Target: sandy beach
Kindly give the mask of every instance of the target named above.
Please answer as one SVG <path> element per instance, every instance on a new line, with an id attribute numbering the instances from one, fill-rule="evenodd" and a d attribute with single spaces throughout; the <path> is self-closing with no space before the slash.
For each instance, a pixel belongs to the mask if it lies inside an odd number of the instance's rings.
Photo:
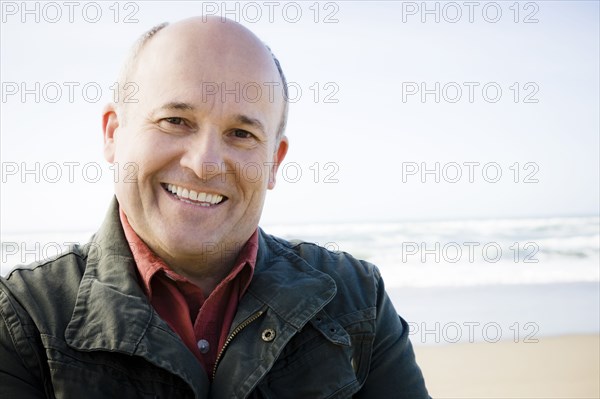
<path id="1" fill-rule="evenodd" d="M 478 342 L 437 345 L 415 345 L 417 359 L 423 371 L 432 398 L 508 398 L 600 398 L 600 335 L 573 335 L 559 337 L 540 337 L 537 343 L 502 341 L 495 343 Z"/>

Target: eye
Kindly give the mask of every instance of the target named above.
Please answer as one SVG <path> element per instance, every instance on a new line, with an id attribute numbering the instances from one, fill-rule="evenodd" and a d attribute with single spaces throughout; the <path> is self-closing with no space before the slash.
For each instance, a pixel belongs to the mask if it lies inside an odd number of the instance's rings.
<path id="1" fill-rule="evenodd" d="M 170 124 L 177 125 L 181 125 L 185 124 L 185 122 L 183 118 L 177 117 L 167 117 L 169 118 L 165 118 L 162 120 Z"/>
<path id="2" fill-rule="evenodd" d="M 189 131 L 193 126 L 190 121 L 182 117 L 167 117 L 158 120 L 157 124 L 163 131 L 170 132 L 174 133 L 185 132 Z"/>
<path id="3" fill-rule="evenodd" d="M 244 139 L 253 138 L 254 136 L 253 134 L 245 130 L 241 129 L 235 129 L 232 131 L 232 135 L 236 138 Z"/>

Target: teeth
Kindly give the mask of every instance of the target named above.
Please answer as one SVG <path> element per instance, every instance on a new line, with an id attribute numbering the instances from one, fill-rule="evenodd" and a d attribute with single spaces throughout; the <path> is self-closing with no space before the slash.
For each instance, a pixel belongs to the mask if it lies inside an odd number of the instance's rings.
<path id="1" fill-rule="evenodd" d="M 205 206 L 214 205 L 219 203 L 223 200 L 224 196 L 217 194 L 213 194 L 201 192 L 197 192 L 193 190 L 189 190 L 185 188 L 171 184 L 167 184 L 167 190 L 172 193 L 176 195 L 186 202 L 193 203 L 185 200 L 195 201 L 194 204 L 201 203 L 200 205 Z"/>

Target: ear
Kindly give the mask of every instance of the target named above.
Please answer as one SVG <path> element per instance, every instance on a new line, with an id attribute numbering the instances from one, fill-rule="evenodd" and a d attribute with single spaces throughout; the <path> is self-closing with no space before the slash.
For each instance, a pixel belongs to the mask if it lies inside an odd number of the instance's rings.
<path id="1" fill-rule="evenodd" d="M 283 161 L 287 153 L 289 144 L 287 136 L 283 136 L 279 141 L 278 146 L 274 154 L 273 161 L 273 165 L 271 166 L 269 180 L 268 185 L 268 189 L 272 190 L 275 186 L 276 180 L 276 176 L 278 169 L 280 165 Z"/>
<path id="2" fill-rule="evenodd" d="M 117 130 L 119 126 L 119 122 L 117 113 L 114 104 L 107 104 L 104 108 L 102 118 L 103 140 L 104 156 L 106 160 L 110 163 L 114 163 L 115 149 L 115 142 L 114 137 Z"/>

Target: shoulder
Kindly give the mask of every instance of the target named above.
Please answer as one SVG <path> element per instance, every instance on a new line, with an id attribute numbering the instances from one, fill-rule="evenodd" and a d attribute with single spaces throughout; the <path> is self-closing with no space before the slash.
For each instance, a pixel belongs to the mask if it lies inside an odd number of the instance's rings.
<path id="1" fill-rule="evenodd" d="M 358 259 L 348 253 L 343 251 L 331 250 L 317 244 L 300 240 L 288 240 L 271 235 L 265 234 L 267 241 L 272 243 L 298 256 L 315 268 L 324 272 L 338 274 L 345 274 L 349 273 L 353 274 L 380 277 L 380 273 L 376 266 L 364 260 Z"/>
<path id="2" fill-rule="evenodd" d="M 6 277 L 0 277 L 0 359 L 0 378 L 5 382 L 9 381 L 9 375 L 17 376 L 11 381 L 19 381 L 23 384 L 27 383 L 40 389 L 38 381 L 48 380 L 45 348 L 51 341 L 53 345 L 61 345 L 64 328 L 71 316 L 87 257 L 87 248 L 73 246 L 65 252 L 49 259 L 15 267 Z"/>
<path id="3" fill-rule="evenodd" d="M 290 259 L 298 258 L 312 268 L 331 277 L 335 282 L 337 289 L 337 297 L 357 300 L 376 301 L 384 288 L 380 272 L 377 266 L 367 261 L 358 259 L 346 252 L 340 251 L 333 251 L 313 243 L 299 240 L 288 240 L 265 234 L 268 245 L 274 250 L 284 254 Z"/>
<path id="4" fill-rule="evenodd" d="M 88 246 L 74 245 L 64 252 L 52 258 L 25 265 L 18 265 L 4 277 L 0 277 L 0 305 L 5 312 L 18 311 L 27 313 L 34 319 L 39 318 L 46 319 L 49 312 L 57 307 L 67 308 L 76 298 L 80 282 L 86 267 Z"/>
<path id="5" fill-rule="evenodd" d="M 85 245 L 73 245 L 67 250 L 53 257 L 28 264 L 15 266 L 2 280 L 6 286 L 16 289 L 25 286 L 35 286 L 39 285 L 48 286 L 57 286 L 61 285 L 65 282 L 65 278 L 75 275 L 81 275 L 85 267 L 89 247 L 89 243 Z"/>

